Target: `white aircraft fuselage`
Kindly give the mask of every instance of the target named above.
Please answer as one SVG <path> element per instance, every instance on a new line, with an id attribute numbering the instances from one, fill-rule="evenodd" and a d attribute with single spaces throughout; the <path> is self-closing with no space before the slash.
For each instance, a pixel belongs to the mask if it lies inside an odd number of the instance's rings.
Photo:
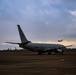
<path id="1" fill-rule="evenodd" d="M 48 52 L 48 54 L 51 54 L 51 52 L 59 53 L 63 54 L 63 53 L 66 48 L 64 45 L 58 44 L 49 44 L 37 43 L 32 43 L 30 42 L 26 44 L 22 43 L 24 44 L 20 44 L 20 48 L 21 47 L 28 50 L 38 52 L 38 54 L 39 54 L 43 53 Z"/>
<path id="2" fill-rule="evenodd" d="M 21 41 L 21 43 L 17 43 L 9 42 L 8 43 L 14 44 L 18 44 L 19 46 L 19 47 L 32 51 L 38 52 L 39 56 L 40 55 L 43 53 L 48 52 L 48 54 L 51 54 L 51 52 L 59 53 L 63 54 L 63 53 L 66 48 L 64 45 L 58 44 L 49 44 L 37 43 L 33 43 L 30 41 L 28 41 L 21 28 L 20 25 L 17 25 L 20 37 Z"/>

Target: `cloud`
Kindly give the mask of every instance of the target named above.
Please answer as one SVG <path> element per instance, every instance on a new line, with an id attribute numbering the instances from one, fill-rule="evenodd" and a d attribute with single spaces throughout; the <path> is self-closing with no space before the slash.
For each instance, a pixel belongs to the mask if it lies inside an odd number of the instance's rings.
<path id="1" fill-rule="evenodd" d="M 71 38 L 75 40 L 76 36 L 75 37 L 76 27 L 76 20 L 75 15 L 76 17 L 76 13 L 75 9 L 74 11 L 69 8 L 74 8 L 75 5 L 76 7 L 76 4 L 73 6 L 72 2 L 73 3 L 74 3 L 76 2 L 72 1 L 68 0 L 69 1 L 64 0 L 64 2 L 62 3 L 63 0 L 30 0 L 32 1 L 28 0 L 21 0 L 23 1 L 19 0 L 18 1 L 14 0 L 2 0 L 2 4 L 0 4 L 0 32 L 1 36 L 0 41 L 18 41 L 19 36 L 16 35 L 18 35 L 17 30 L 16 24 L 21 24 L 21 26 L 26 35 L 30 40 L 37 41 L 45 41 L 45 42 L 49 40 L 51 41 L 55 41 L 60 38 L 61 40 L 61 38 L 66 39 L 66 38 L 69 39 Z M 68 10 L 70 11 L 65 11 Z M 70 5 L 71 3 L 72 5 Z"/>
<path id="2" fill-rule="evenodd" d="M 66 27 L 66 31 L 65 31 L 64 35 L 61 35 L 64 36 L 64 38 L 66 38 L 67 40 L 72 40 L 72 41 L 75 41 L 76 40 L 76 11 L 68 10 L 67 12 L 68 12 L 68 22 L 66 21 L 66 26 L 65 26 Z M 67 20 L 67 19 L 66 20 Z"/>
<path id="3" fill-rule="evenodd" d="M 44 6 L 48 5 L 49 6 L 51 4 L 58 4 L 63 0 L 41 0 L 42 2 L 43 7 Z"/>
<path id="4" fill-rule="evenodd" d="M 2 13 L 0 13 L 0 18 L 2 15 Z"/>
<path id="5" fill-rule="evenodd" d="M 69 10 L 69 11 L 71 15 L 76 17 L 76 10 L 72 11 L 73 10 Z"/>

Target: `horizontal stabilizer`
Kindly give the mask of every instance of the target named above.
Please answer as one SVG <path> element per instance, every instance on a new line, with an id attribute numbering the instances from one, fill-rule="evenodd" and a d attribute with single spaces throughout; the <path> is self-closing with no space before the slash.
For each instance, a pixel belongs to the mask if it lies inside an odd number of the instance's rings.
<path id="1" fill-rule="evenodd" d="M 5 42 L 5 43 L 14 44 L 18 44 L 19 46 L 20 43 L 9 42 Z"/>

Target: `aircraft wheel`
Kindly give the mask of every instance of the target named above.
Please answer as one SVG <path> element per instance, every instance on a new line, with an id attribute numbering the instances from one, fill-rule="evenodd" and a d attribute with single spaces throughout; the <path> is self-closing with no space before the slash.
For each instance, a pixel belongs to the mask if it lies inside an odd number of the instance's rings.
<path id="1" fill-rule="evenodd" d="M 38 52 L 38 55 L 42 55 L 42 52 Z"/>

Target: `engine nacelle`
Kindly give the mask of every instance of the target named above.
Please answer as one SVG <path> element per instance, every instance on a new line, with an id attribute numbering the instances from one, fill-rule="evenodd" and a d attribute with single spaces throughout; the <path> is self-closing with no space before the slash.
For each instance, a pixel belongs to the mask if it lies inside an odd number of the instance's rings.
<path id="1" fill-rule="evenodd" d="M 61 53 L 62 51 L 62 49 L 57 49 L 57 51 Z"/>
<path id="2" fill-rule="evenodd" d="M 63 50 L 61 49 L 57 49 L 57 53 L 63 53 Z"/>

